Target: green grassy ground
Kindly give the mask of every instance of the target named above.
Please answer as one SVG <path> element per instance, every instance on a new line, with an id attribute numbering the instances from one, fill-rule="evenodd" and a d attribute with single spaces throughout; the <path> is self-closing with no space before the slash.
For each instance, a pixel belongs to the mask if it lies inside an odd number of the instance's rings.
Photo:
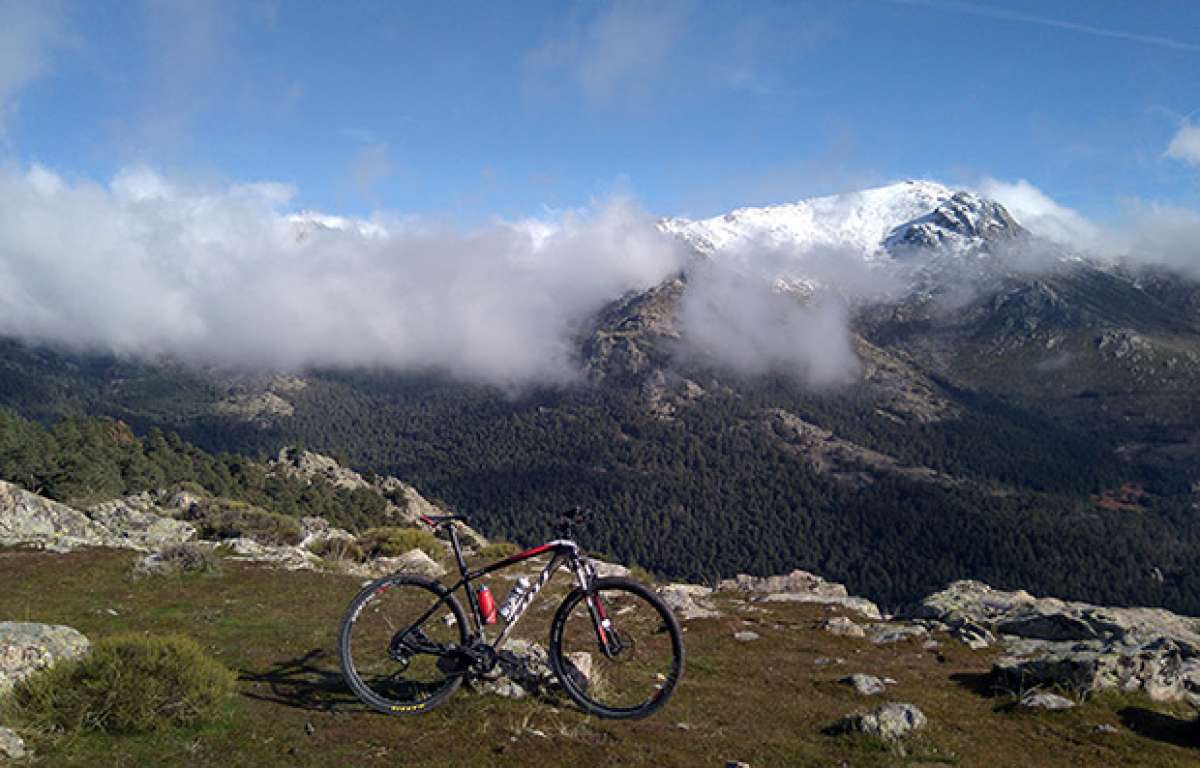
<path id="1" fill-rule="evenodd" d="M 995 652 L 973 652 L 951 641 L 932 653 L 912 641 L 880 648 L 860 639 L 838 638 L 816 628 L 825 608 L 774 603 L 768 612 L 739 612 L 730 598 L 725 617 L 686 623 L 687 673 L 672 702 L 655 716 L 635 723 L 612 723 L 584 716 L 567 700 L 509 701 L 461 690 L 445 707 L 413 719 L 389 717 L 366 711 L 340 685 L 334 638 L 343 608 L 359 587 L 359 580 L 320 573 L 290 573 L 227 562 L 223 574 L 135 580 L 126 576 L 131 553 L 95 550 L 66 555 L 0 550 L 0 619 L 68 624 L 95 638 L 128 631 L 183 632 L 240 674 L 239 693 L 220 722 L 201 728 L 130 737 L 93 734 L 73 737 L 27 734 L 41 766 L 398 766 L 642 766 L 722 766 L 726 760 L 743 760 L 754 766 L 1193 766 L 1200 765 L 1200 738 L 1190 707 L 1157 705 L 1138 697 L 1101 696 L 1066 714 L 1013 711 L 1005 698 L 985 695 L 982 681 Z M 886 699 L 915 703 L 929 716 L 929 728 L 905 743 L 904 754 L 868 740 L 822 733 L 840 715 L 879 704 L 836 681 L 859 671 L 897 679 Z M 566 578 L 554 592 L 544 593 L 516 635 L 542 640 Z M 733 640 L 733 632 L 750 628 L 762 637 L 748 644 Z M 1098 724 L 1116 726 L 1116 734 L 1095 733 Z M 817 659 L 843 658 L 845 663 L 821 666 Z M 497 578 L 494 588 L 503 595 L 508 585 Z"/>

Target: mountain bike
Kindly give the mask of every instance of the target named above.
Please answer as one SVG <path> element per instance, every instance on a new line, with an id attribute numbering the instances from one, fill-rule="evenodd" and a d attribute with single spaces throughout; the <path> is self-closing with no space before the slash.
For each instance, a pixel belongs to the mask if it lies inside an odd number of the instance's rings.
<path id="1" fill-rule="evenodd" d="M 548 656 L 550 666 L 566 694 L 586 712 L 603 718 L 632 719 L 645 717 L 662 707 L 673 693 L 683 674 L 684 648 L 678 621 L 654 591 L 634 580 L 616 577 L 601 578 L 569 534 L 584 518 L 577 514 L 562 521 L 559 538 L 474 570 L 468 569 L 455 524 L 467 521 L 462 515 L 422 516 L 421 521 L 436 531 L 446 529 L 461 577 L 452 587 L 416 574 L 394 573 L 366 585 L 350 603 L 340 628 L 339 645 L 342 672 L 353 693 L 367 705 L 386 714 L 418 715 L 444 703 L 460 686 L 465 676 L 487 674 L 496 667 L 512 630 L 560 566 L 572 574 L 577 585 L 564 597 L 551 622 Z M 487 589 L 472 585 L 487 575 L 548 552 L 551 558 L 534 583 L 508 597 L 505 622 L 494 643 L 489 641 L 486 629 L 496 607 Z M 465 596 L 466 614 L 454 594 L 460 588 Z"/>

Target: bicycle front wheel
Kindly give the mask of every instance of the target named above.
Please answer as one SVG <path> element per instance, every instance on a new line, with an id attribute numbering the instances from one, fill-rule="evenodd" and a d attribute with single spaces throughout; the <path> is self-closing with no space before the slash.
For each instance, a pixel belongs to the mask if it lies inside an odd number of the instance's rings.
<path id="1" fill-rule="evenodd" d="M 379 711 L 395 715 L 419 714 L 443 703 L 461 684 L 464 671 L 459 660 L 437 653 L 455 645 L 461 646 L 467 643 L 468 629 L 464 615 L 456 600 L 437 582 L 416 575 L 395 574 L 370 583 L 352 600 L 341 626 L 339 645 L 342 671 L 348 685 L 360 700 Z"/>
<path id="2" fill-rule="evenodd" d="M 645 717 L 664 705 L 676 688 L 683 674 L 684 648 L 678 623 L 670 610 L 654 592 L 638 582 L 622 578 L 595 579 L 591 591 L 576 589 L 568 595 L 556 614 L 552 626 L 549 657 L 553 668 L 567 694 L 587 712 L 605 718 L 632 719 Z"/>

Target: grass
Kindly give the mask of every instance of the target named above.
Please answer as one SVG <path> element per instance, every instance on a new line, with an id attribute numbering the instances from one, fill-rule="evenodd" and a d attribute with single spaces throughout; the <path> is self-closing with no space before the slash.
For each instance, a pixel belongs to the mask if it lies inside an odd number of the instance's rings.
<path id="1" fill-rule="evenodd" d="M 222 704 L 233 692 L 237 676 L 204 653 L 192 639 L 179 635 L 153 636 L 126 634 L 100 639 L 86 656 L 44 669 L 21 681 L 4 703 L 5 720 L 48 732 L 78 733 L 91 730 L 113 733 L 139 733 L 200 724 L 218 717 Z"/>
<path id="2" fill-rule="evenodd" d="M 238 673 L 237 696 L 225 703 L 225 715 L 207 723 L 123 736 L 90 731 L 68 737 L 28 731 L 40 766 L 186 765 L 219 767 L 277 765 L 698 766 L 741 760 L 756 766 L 900 765 L 1019 766 L 1195 766 L 1200 759 L 1190 707 L 1157 705 L 1142 697 L 1101 695 L 1068 712 L 994 711 L 997 703 L 980 684 L 996 653 L 976 652 L 948 641 L 936 652 L 924 651 L 917 641 L 878 648 L 860 639 L 836 637 L 816 628 L 826 613 L 820 606 L 779 604 L 766 613 L 736 611 L 739 601 L 720 598 L 725 617 L 686 623 L 688 668 L 674 699 L 659 713 L 644 721 L 614 723 L 584 716 L 565 699 L 510 701 L 459 691 L 446 706 L 418 718 L 393 718 L 368 712 L 340 685 L 334 638 L 345 605 L 361 585 L 359 579 L 313 572 L 288 573 L 241 562 L 226 562 L 223 575 L 198 579 L 130 581 L 126 576 L 128 552 L 88 551 L 66 555 L 0 550 L 0 618 L 69 624 L 95 639 L 130 632 L 187 633 L 210 655 Z M 821 732 L 842 715 L 875 707 L 885 699 L 861 697 L 837 679 L 861 671 L 897 679 L 886 700 L 912 702 L 929 716 L 929 727 L 898 750 L 868 739 L 827 736 Z M 559 575 L 541 595 L 514 634 L 545 643 L 549 620 L 570 580 Z M 732 633 L 752 628 L 762 639 L 739 644 Z M 1098 724 L 1115 725 L 1117 734 L 1095 733 Z M 844 659 L 842 664 L 818 666 L 821 657 Z M 503 575 L 495 576 L 492 587 L 503 592 Z"/>
<path id="3" fill-rule="evenodd" d="M 429 530 L 406 527 L 381 527 L 368 530 L 358 540 L 359 547 L 370 557 L 396 557 L 414 549 L 420 549 L 434 559 L 443 558 L 447 550 Z"/>

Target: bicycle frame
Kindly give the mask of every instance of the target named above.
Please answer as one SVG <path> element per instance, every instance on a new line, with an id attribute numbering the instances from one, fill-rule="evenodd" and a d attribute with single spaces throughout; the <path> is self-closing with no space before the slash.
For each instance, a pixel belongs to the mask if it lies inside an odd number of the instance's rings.
<path id="1" fill-rule="evenodd" d="M 553 552 L 551 559 L 529 591 L 522 595 L 492 648 L 497 651 L 501 649 L 522 616 L 557 569 L 564 564 L 574 573 L 580 587 L 586 592 L 590 591 L 593 573 L 575 542 L 567 539 L 558 539 L 532 548 L 474 570 L 468 568 L 454 524 L 449 524 L 449 536 L 460 575 L 459 581 L 446 589 L 446 595 L 451 596 L 459 589 L 465 590 L 471 618 L 474 624 L 471 634 L 473 641 L 487 643 L 486 627 L 472 583 L 487 575 L 548 552 Z M 595 624 L 601 648 L 607 650 L 608 643 L 605 631 L 609 621 L 600 602 L 589 595 L 587 603 Z M 397 633 L 397 638 L 403 637 L 429 619 L 445 601 L 444 597 L 438 599 L 425 613 L 407 628 Z"/>

